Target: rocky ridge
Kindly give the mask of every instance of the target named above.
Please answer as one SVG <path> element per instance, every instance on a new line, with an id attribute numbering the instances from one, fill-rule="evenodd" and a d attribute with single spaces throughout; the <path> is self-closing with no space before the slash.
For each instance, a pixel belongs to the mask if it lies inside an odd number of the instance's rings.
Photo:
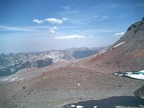
<path id="1" fill-rule="evenodd" d="M 12 74 L 22 69 L 27 68 L 34 68 L 32 67 L 39 68 L 44 67 L 55 63 L 64 61 L 77 59 L 87 57 L 99 52 L 104 49 L 109 47 L 99 47 L 97 48 L 72 48 L 64 50 L 54 50 L 42 52 L 36 53 L 21 53 L 15 54 L 11 53 L 7 55 L 5 54 L 1 54 L 0 57 L 0 76 L 4 76 Z"/>
<path id="2" fill-rule="evenodd" d="M 102 53 L 85 62 L 85 66 L 89 66 L 90 68 L 99 69 L 96 67 L 106 68 L 108 69 L 110 73 L 118 71 L 139 71 L 144 69 L 144 19 L 143 17 L 142 21 L 137 22 L 131 25 L 128 29 L 126 33 L 116 42 L 112 45 L 109 49 Z"/>

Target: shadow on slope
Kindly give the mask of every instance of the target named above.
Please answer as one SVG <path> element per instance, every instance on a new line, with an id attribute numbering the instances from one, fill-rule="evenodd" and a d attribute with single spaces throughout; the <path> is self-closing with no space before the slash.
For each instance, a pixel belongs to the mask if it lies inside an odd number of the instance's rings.
<path id="1" fill-rule="evenodd" d="M 134 107 L 138 107 L 140 105 L 144 105 L 144 101 L 139 98 L 132 96 L 121 96 L 119 97 L 112 97 L 100 100 L 94 100 L 82 101 L 77 103 L 67 104 L 69 105 L 64 105 L 63 108 L 71 108 L 71 105 L 77 105 L 75 106 L 79 105 L 83 106 L 85 108 L 94 108 L 94 106 L 97 106 L 99 108 L 114 108 L 114 106 L 125 106 Z"/>

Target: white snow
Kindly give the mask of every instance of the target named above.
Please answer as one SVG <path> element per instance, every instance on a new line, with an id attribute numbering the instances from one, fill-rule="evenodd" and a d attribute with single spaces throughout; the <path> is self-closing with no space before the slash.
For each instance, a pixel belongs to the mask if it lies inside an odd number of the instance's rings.
<path id="1" fill-rule="evenodd" d="M 144 74 L 144 70 L 142 70 L 138 72 L 143 72 Z"/>
<path id="2" fill-rule="evenodd" d="M 125 41 L 122 42 L 114 46 L 113 48 L 115 48 L 125 43 Z"/>
<path id="3" fill-rule="evenodd" d="M 101 54 L 106 52 L 108 50 L 105 50 L 101 52 Z"/>
<path id="4" fill-rule="evenodd" d="M 144 80 L 144 75 L 142 74 L 127 74 L 126 76 L 133 78 L 138 79 Z"/>
<path id="5" fill-rule="evenodd" d="M 84 107 L 79 105 L 75 108 L 82 108 Z"/>
<path id="6" fill-rule="evenodd" d="M 144 74 L 144 70 L 142 70 L 137 73 L 139 73 Z"/>
<path id="7" fill-rule="evenodd" d="M 105 50 L 101 52 L 98 54 L 100 55 L 106 52 L 108 50 Z"/>
<path id="8" fill-rule="evenodd" d="M 71 105 L 71 108 L 75 108 L 75 105 Z"/>
<path id="9" fill-rule="evenodd" d="M 140 70 L 142 71 L 133 72 L 127 71 L 128 72 L 118 73 L 114 73 L 115 76 L 125 76 L 136 79 L 144 80 L 144 70 Z"/>
<path id="10" fill-rule="evenodd" d="M 128 74 L 124 75 L 132 78 L 144 80 L 144 70 L 140 70 L 142 71 L 134 72 L 128 72 L 126 73 Z"/>

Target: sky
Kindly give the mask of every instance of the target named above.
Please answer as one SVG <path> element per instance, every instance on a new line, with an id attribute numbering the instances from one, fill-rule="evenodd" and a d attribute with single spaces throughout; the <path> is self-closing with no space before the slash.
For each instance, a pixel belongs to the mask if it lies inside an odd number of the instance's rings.
<path id="1" fill-rule="evenodd" d="M 98 47 L 102 46 L 111 45 L 119 39 L 127 30 L 130 25 L 136 22 L 141 20 L 144 16 L 144 0 L 0 0 L 0 53 L 8 53 L 13 52 L 11 53 L 28 52 L 42 51 L 55 50 L 60 50 L 73 47 Z"/>

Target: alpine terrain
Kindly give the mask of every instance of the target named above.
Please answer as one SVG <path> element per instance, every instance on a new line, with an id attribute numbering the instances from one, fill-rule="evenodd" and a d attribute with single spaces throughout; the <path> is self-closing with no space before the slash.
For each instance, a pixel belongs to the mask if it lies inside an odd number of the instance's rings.
<path id="1" fill-rule="evenodd" d="M 55 63 L 64 61 L 77 59 L 87 57 L 93 55 L 102 51 L 105 49 L 106 49 L 110 46 L 105 46 L 105 47 L 87 48 L 71 48 L 64 50 L 54 50 L 41 52 L 33 53 L 21 53 L 15 54 L 11 53 L 7 55 L 3 53 L 1 54 L 0 55 L 0 76 L 6 76 L 14 73 L 22 69 L 27 68 L 39 68 L 47 66 Z"/>
<path id="2" fill-rule="evenodd" d="M 117 72 L 131 72 L 131 74 L 136 71 L 140 71 L 141 77 L 144 77 L 143 71 L 144 69 L 144 17 L 142 20 L 133 24 L 128 28 L 126 33 L 116 42 L 111 46 L 105 49 L 104 48 L 100 51 L 94 51 L 100 53 L 96 53 L 92 56 L 85 58 L 81 58 L 93 52 L 91 50 L 87 52 L 82 50 L 74 51 L 71 49 L 67 49 L 66 52 L 57 52 L 50 54 L 53 52 L 47 52 L 35 54 L 19 54 L 15 55 L 11 54 L 9 55 L 1 54 L 0 59 L 6 59 L 0 64 L 7 64 L 5 65 L 1 65 L 1 71 L 15 69 L 20 71 L 8 76 L 4 76 L 0 77 L 0 106 L 3 108 L 128 108 L 144 108 L 144 99 L 143 101 L 144 93 L 144 80 L 120 76 L 121 75 L 115 76 L 114 73 Z M 57 56 L 59 56 L 62 59 L 57 59 Z M 11 68 L 12 65 L 18 68 Z M 41 67 L 39 68 L 28 68 L 31 67 L 36 67 Z M 56 53 L 60 53 L 60 55 L 55 55 Z M 20 69 L 20 67 L 24 67 Z M 64 62 L 57 62 L 62 61 Z"/>

